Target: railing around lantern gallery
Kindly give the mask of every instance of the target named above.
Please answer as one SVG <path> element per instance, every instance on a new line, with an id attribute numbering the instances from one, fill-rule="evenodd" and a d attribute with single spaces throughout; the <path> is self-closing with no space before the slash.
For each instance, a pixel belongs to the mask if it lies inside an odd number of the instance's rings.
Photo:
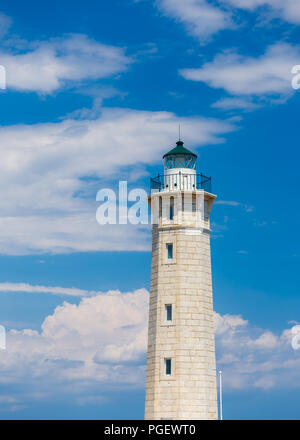
<path id="1" fill-rule="evenodd" d="M 211 193 L 211 177 L 204 176 L 202 173 L 198 174 L 186 174 L 180 172 L 176 174 L 168 174 L 162 175 L 158 174 L 155 178 L 150 178 L 150 190 L 159 192 L 165 190 L 165 191 L 172 190 L 170 191 L 179 190 L 203 190 Z"/>

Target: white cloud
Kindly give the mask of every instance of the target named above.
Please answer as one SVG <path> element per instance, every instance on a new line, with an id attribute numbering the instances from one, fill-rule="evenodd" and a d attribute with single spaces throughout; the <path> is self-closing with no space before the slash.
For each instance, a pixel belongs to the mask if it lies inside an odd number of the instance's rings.
<path id="1" fill-rule="evenodd" d="M 264 5 L 271 2 L 267 0 L 220 0 L 224 2 L 224 3 L 228 3 L 238 8 L 248 9 L 251 10 L 263 5 Z M 273 3 L 277 1 L 275 0 L 271 0 L 273 1 Z"/>
<path id="2" fill-rule="evenodd" d="M 225 11 L 219 7 L 214 6 L 205 0 L 156 0 L 156 3 L 160 10 L 168 16 L 184 24 L 188 33 L 199 38 L 203 42 L 219 31 L 224 29 L 234 27 L 230 13 Z"/>
<path id="3" fill-rule="evenodd" d="M 0 38 L 1 38 L 6 35 L 11 25 L 11 18 L 6 15 L 2 13 L 0 13 Z"/>
<path id="4" fill-rule="evenodd" d="M 291 343 L 293 335 L 291 329 L 286 329 L 279 336 L 267 329 L 260 329 L 256 328 L 239 316 L 226 315 L 222 316 L 215 314 L 216 330 L 216 345 L 218 369 L 222 369 L 225 388 L 246 389 L 254 387 L 259 387 L 263 389 L 271 388 L 284 389 L 300 387 L 300 352 L 293 350 Z"/>
<path id="5" fill-rule="evenodd" d="M 268 8 L 274 15 L 283 19 L 291 23 L 298 24 L 300 23 L 300 4 L 298 0 L 221 0 L 221 3 L 229 4 L 237 8 L 253 11 L 258 8 L 264 6 Z"/>
<path id="6" fill-rule="evenodd" d="M 256 347 L 266 349 L 264 348 L 269 348 L 271 349 L 277 346 L 278 342 L 278 337 L 271 332 L 269 331 L 265 331 L 265 332 L 261 334 L 258 338 L 250 342 Z"/>
<path id="7" fill-rule="evenodd" d="M 67 288 L 56 286 L 31 285 L 27 283 L 16 283 L 2 282 L 0 285 L 0 292 L 13 292 L 36 293 L 48 293 L 58 295 L 66 295 L 83 297 L 86 296 L 96 294 L 96 292 L 90 292 L 86 290 L 74 288 Z"/>
<path id="8" fill-rule="evenodd" d="M 5 66 L 6 72 L 7 88 L 25 91 L 32 91 L 45 94 L 53 92 L 68 84 L 74 85 L 86 80 L 95 80 L 112 76 L 124 71 L 132 61 L 129 57 L 125 56 L 124 51 L 122 48 L 102 44 L 81 34 L 71 34 L 64 37 L 53 39 L 46 41 L 39 41 L 28 44 L 26 48 L 20 53 L 16 53 L 13 48 L 9 50 L 1 50 L 0 55 L 1 64 Z"/>
<path id="9" fill-rule="evenodd" d="M 229 110 L 240 109 L 246 111 L 252 111 L 257 109 L 261 107 L 261 105 L 257 104 L 252 101 L 248 99 L 240 98 L 223 98 L 211 105 L 212 108 L 216 108 L 224 110 Z"/>
<path id="10" fill-rule="evenodd" d="M 226 200 L 218 200 L 213 204 L 217 205 L 221 205 L 235 207 L 241 207 L 247 212 L 252 212 L 254 208 L 252 207 L 254 206 L 247 205 L 247 204 L 236 201 Z"/>
<path id="11" fill-rule="evenodd" d="M 240 206 L 240 202 L 234 201 L 228 200 L 230 201 L 224 200 L 218 200 L 214 203 L 220 205 L 234 206 L 235 207 Z"/>
<path id="12" fill-rule="evenodd" d="M 80 405 L 92 401 L 96 391 L 97 398 L 102 399 L 106 391 L 113 388 L 121 390 L 125 386 L 133 388 L 145 388 L 145 374 L 148 308 L 149 293 L 143 288 L 132 292 L 109 291 L 105 293 L 93 292 L 94 296 L 82 298 L 78 305 L 65 302 L 56 308 L 53 313 L 45 318 L 39 331 L 28 328 L 23 330 L 11 330 L 7 332 L 7 349 L 0 352 L 0 386 L 23 383 L 21 395 L 14 386 L 10 393 L 6 390 L 2 401 L 5 407 L 26 404 L 58 398 L 61 392 Z M 247 389 L 257 387 L 264 389 L 271 388 L 294 388 L 300 386 L 300 351 L 294 351 L 291 346 L 292 330 L 287 328 L 279 336 L 267 329 L 258 329 L 239 315 L 220 315 L 215 312 L 217 359 L 217 368 L 222 369 L 225 390 L 231 388 Z M 54 291 L 53 287 L 43 286 L 45 290 Z"/>
<path id="13" fill-rule="evenodd" d="M 144 288 L 132 292 L 122 293 L 118 291 L 109 291 L 104 294 L 82 299 L 78 305 L 65 302 L 56 308 L 53 314 L 45 318 L 40 332 L 29 329 L 20 330 L 11 330 L 7 332 L 7 349 L 0 351 L 0 387 L 12 383 L 23 383 L 24 396 L 20 395 L 18 390 L 5 398 L 5 407 L 23 401 L 32 403 L 37 400 L 45 400 L 52 396 L 56 397 L 61 394 L 77 396 L 79 405 L 83 403 L 79 399 L 89 398 L 92 391 L 101 396 L 108 389 L 123 385 L 134 387 L 144 385 L 145 359 L 145 350 L 147 334 L 148 302 L 148 293 Z"/>
<path id="14" fill-rule="evenodd" d="M 230 330 L 234 330 L 238 327 L 243 327 L 248 325 L 248 321 L 243 319 L 242 316 L 238 315 L 232 315 L 226 314 L 222 316 L 216 313 L 215 314 L 215 332 L 218 336 L 218 334 L 223 334 Z"/>
<path id="15" fill-rule="evenodd" d="M 149 249 L 150 243 L 147 231 L 143 227 L 107 225 L 100 227 L 96 221 L 95 215 L 98 204 L 95 200 L 97 191 L 113 182 L 131 177 L 135 169 L 140 175 L 147 165 L 157 163 L 162 156 L 172 145 L 179 122 L 183 125 L 186 134 L 185 139 L 187 145 L 193 148 L 199 145 L 222 142 L 222 135 L 234 129 L 233 123 L 199 117 L 179 118 L 174 114 L 166 112 L 152 112 L 123 109 L 102 109 L 101 115 L 92 120 L 67 119 L 60 122 L 0 127 L 1 158 L 0 165 L 0 182 L 2 190 L 0 194 L 0 253 L 15 254 L 50 252 L 93 251 L 102 250 L 142 250 Z"/>
<path id="16" fill-rule="evenodd" d="M 56 295 L 79 297 L 89 297 L 101 295 L 104 295 L 104 292 L 100 291 L 89 290 L 74 288 L 76 287 L 67 288 L 59 286 L 52 286 L 34 285 L 26 283 L 22 283 L 0 282 L 0 292 L 9 292 L 32 293 L 47 293 L 51 294 Z M 110 291 L 110 294 L 118 294 L 120 291 Z"/>
<path id="17" fill-rule="evenodd" d="M 278 43 L 268 48 L 264 54 L 256 58 L 239 55 L 235 53 L 228 53 L 218 54 L 212 62 L 205 63 L 201 68 L 183 69 L 180 72 L 183 77 L 190 80 L 203 82 L 214 88 L 221 88 L 234 95 L 256 95 L 287 94 L 292 93 L 291 80 L 291 69 L 295 64 L 299 63 L 300 55 L 299 47 L 295 47 L 286 43 Z"/>
<path id="18" fill-rule="evenodd" d="M 35 216 L 23 216 L 21 211 L 13 217 L 8 217 L 4 216 L 0 217 L 0 226 L 3 232 L 0 235 L 1 242 L 0 253 L 10 255 L 39 254 L 51 253 L 56 254 L 78 252 L 101 251 L 147 251 L 151 249 L 151 239 L 146 227 L 139 225 L 104 225 L 100 226 L 96 221 L 96 209 L 98 206 L 95 201 L 89 202 L 89 212 L 83 212 L 87 208 L 83 206 L 78 202 L 77 206 L 78 212 L 73 213 L 63 212 L 59 214 L 52 214 L 46 209 Z M 67 205 L 68 194 L 66 192 L 65 196 Z"/>
<path id="19" fill-rule="evenodd" d="M 167 16 L 179 22 L 183 23 L 188 33 L 198 38 L 202 42 L 208 40 L 211 36 L 224 29 L 234 29 L 237 27 L 236 18 L 241 9 L 251 12 L 257 12 L 264 16 L 272 18 L 277 17 L 294 24 L 300 24 L 300 4 L 298 0 L 221 0 L 214 1 L 208 0 L 156 0 L 155 2 L 158 8 Z"/>

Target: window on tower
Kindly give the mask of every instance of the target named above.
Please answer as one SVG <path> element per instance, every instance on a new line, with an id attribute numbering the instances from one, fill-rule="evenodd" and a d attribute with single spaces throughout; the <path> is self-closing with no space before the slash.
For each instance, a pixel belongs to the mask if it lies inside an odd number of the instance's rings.
<path id="1" fill-rule="evenodd" d="M 159 218 L 161 221 L 162 215 L 162 197 L 159 197 Z"/>
<path id="2" fill-rule="evenodd" d="M 192 212 L 195 213 L 196 211 L 196 197 L 197 196 L 193 195 L 192 200 Z"/>
<path id="3" fill-rule="evenodd" d="M 166 245 L 167 251 L 167 259 L 173 259 L 173 244 L 169 243 Z"/>
<path id="4" fill-rule="evenodd" d="M 174 218 L 174 197 L 170 197 L 170 220 L 173 220 Z"/>
<path id="5" fill-rule="evenodd" d="M 166 321 L 167 321 L 171 322 L 172 320 L 172 305 L 170 304 L 166 304 L 165 307 L 166 317 Z"/>
<path id="6" fill-rule="evenodd" d="M 209 209 L 208 202 L 206 199 L 204 202 L 204 220 L 207 221 L 209 220 Z"/>
<path id="7" fill-rule="evenodd" d="M 171 360 L 172 359 L 169 358 L 165 359 L 165 374 L 169 376 L 172 374 L 172 365 Z"/>

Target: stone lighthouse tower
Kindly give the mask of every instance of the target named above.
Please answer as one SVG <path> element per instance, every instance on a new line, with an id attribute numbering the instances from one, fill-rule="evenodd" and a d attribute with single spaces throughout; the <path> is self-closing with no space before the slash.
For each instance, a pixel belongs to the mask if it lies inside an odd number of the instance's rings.
<path id="1" fill-rule="evenodd" d="M 211 192 L 211 179 L 197 173 L 196 168 L 197 155 L 183 147 L 183 141 L 178 141 L 176 147 L 163 156 L 164 162 L 164 174 L 151 179 L 151 193 L 149 197 L 153 218 L 152 256 L 148 340 L 146 387 L 145 419 L 159 420 L 217 419 L 217 396 L 213 312 L 210 245 L 210 230 L 209 215 L 215 196 Z"/>

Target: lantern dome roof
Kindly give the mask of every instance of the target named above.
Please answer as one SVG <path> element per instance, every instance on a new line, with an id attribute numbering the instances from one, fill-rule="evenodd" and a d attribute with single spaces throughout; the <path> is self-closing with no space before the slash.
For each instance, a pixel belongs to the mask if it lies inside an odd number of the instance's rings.
<path id="1" fill-rule="evenodd" d="M 184 142 L 180 140 L 176 142 L 176 147 L 171 150 L 163 156 L 163 159 L 169 156 L 180 155 L 180 156 L 185 155 L 193 156 L 193 157 L 197 158 L 197 155 L 189 150 L 183 146 Z"/>

